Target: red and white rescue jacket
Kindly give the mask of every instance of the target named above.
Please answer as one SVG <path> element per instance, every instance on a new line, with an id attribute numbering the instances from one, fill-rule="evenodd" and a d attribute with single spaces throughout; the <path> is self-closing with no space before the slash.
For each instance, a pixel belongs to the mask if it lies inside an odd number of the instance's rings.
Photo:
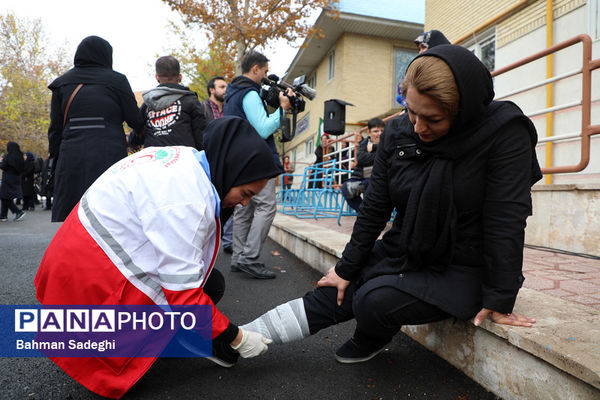
<path id="1" fill-rule="evenodd" d="M 219 200 L 208 174 L 197 159 L 198 154 L 193 148 L 177 147 L 150 147 L 121 160 L 105 172 L 88 190 L 57 232 L 45 253 L 35 279 L 37 298 L 43 304 L 113 305 L 128 304 L 213 304 L 202 288 L 213 267 L 219 246 L 220 226 L 218 215 Z M 119 398 L 140 378 L 155 361 L 156 357 L 134 358 L 60 358 L 52 358 L 69 375 L 92 391 L 107 397 Z M 229 321 L 217 308 L 213 306 L 212 324 L 213 339 L 227 328 Z"/>

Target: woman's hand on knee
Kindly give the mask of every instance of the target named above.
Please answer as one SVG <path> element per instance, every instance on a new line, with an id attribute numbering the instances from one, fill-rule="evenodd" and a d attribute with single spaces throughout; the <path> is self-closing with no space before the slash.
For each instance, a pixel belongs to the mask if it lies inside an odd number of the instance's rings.
<path id="1" fill-rule="evenodd" d="M 486 308 L 482 308 L 482 310 L 475 316 L 474 320 L 474 324 L 478 326 L 489 316 L 491 317 L 492 321 L 498 324 L 503 324 L 515 326 L 532 327 L 536 320 L 513 312 L 514 313 L 507 313 L 509 314 L 497 312 Z"/>
<path id="2" fill-rule="evenodd" d="M 329 269 L 326 275 L 321 278 L 317 283 L 317 287 L 336 287 L 338 291 L 337 296 L 337 302 L 338 306 L 341 306 L 344 296 L 346 288 L 349 286 L 350 282 L 340 277 L 335 271 L 335 266 Z"/>

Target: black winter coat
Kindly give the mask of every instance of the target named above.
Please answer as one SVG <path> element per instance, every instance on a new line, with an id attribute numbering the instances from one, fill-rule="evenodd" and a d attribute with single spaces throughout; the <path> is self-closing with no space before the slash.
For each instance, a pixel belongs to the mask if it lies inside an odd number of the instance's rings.
<path id="1" fill-rule="evenodd" d="M 34 179 L 35 165 L 34 161 L 26 161 L 24 164 L 24 170 L 22 174 L 22 191 L 24 197 L 33 197 L 35 193 L 34 190 Z"/>
<path id="2" fill-rule="evenodd" d="M 0 168 L 3 171 L 2 176 L 2 182 L 0 186 L 0 199 L 9 199 L 22 198 L 23 194 L 21 184 L 21 172 L 23 171 L 19 171 L 14 167 L 4 161 L 0 163 Z"/>
<path id="3" fill-rule="evenodd" d="M 7 142 L 7 154 L 5 155 L 0 163 L 0 168 L 3 172 L 2 177 L 2 182 L 0 186 L 0 199 L 9 199 L 22 198 L 23 196 L 21 184 L 21 175 L 24 169 L 23 153 L 21 152 L 18 144 L 14 142 Z"/>
<path id="4" fill-rule="evenodd" d="M 400 289 L 461 319 L 473 317 L 483 307 L 503 313 L 511 312 L 519 289 L 524 279 L 521 272 L 522 266 L 525 222 L 532 209 L 530 188 L 541 176 L 534 149 L 537 138 L 533 125 L 514 104 L 507 102 L 490 102 L 493 95 L 491 79 L 487 71 L 479 70 L 479 63 L 466 49 L 454 50 L 459 46 L 439 46 L 425 53 L 434 54 L 448 63 L 454 73 L 461 96 L 459 113 L 451 130 L 446 136 L 431 143 L 424 143 L 419 140 L 407 115 L 398 116 L 387 124 L 376 154 L 371 180 L 354 227 L 351 239 L 335 269 L 337 274 L 344 279 L 365 281 L 381 275 L 397 275 Z M 398 211 L 392 227 L 381 239 L 377 239 L 394 208 Z M 466 60 L 478 65 L 460 65 Z"/>
<path id="5" fill-rule="evenodd" d="M 112 47 L 103 39 L 94 36 L 86 38 L 79 46 L 75 56 L 75 67 L 50 85 L 53 93 L 51 104 L 51 122 L 48 132 L 50 157 L 57 159 L 54 180 L 54 201 L 52 209 L 52 222 L 62 222 L 78 202 L 85 191 L 104 171 L 117 161 L 127 156 L 127 145 L 123 125 L 124 120 L 131 127 L 139 131 L 143 128 L 143 122 L 133 93 L 126 77 L 112 70 Z M 62 126 L 66 104 L 79 82 L 84 84 L 73 100 L 69 110 L 66 125 Z"/>
<path id="6" fill-rule="evenodd" d="M 369 138 L 364 138 L 359 144 L 357 149 L 357 153 L 356 159 L 357 163 L 354 169 L 353 168 L 352 178 L 359 179 L 364 179 L 363 171 L 364 167 L 372 166 L 374 162 L 376 153 L 377 145 L 373 144 L 373 149 L 372 153 L 367 150 L 367 146 L 369 142 Z"/>

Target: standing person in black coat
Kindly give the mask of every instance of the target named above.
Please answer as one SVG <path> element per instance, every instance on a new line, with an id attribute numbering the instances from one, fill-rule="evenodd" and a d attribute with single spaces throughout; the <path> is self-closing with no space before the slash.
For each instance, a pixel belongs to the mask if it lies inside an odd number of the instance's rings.
<path id="1" fill-rule="evenodd" d="M 52 164 L 54 160 L 48 156 L 44 159 L 40 176 L 40 194 L 46 198 L 44 209 L 47 210 L 51 210 L 52 202 L 54 178 L 52 177 L 53 166 Z"/>
<path id="2" fill-rule="evenodd" d="M 7 221 L 8 209 L 15 215 L 15 220 L 19 220 L 25 215 L 24 211 L 19 209 L 14 203 L 14 198 L 22 198 L 21 175 L 24 170 L 24 163 L 23 154 L 20 149 L 19 145 L 15 142 L 7 142 L 7 154 L 2 158 L 0 158 L 0 168 L 3 172 L 2 178 L 2 182 L 0 186 L 0 198 L 1 202 L 0 215 L 0 221 Z"/>
<path id="3" fill-rule="evenodd" d="M 134 96 L 126 76 L 112 70 L 112 46 L 105 40 L 96 36 L 89 36 L 79 44 L 74 59 L 74 67 L 49 85 L 52 91 L 51 114 L 51 122 L 48 132 L 50 156 L 55 160 L 56 167 L 54 193 L 54 207 L 52 207 L 52 222 L 62 222 L 77 203 L 87 188 L 109 167 L 117 161 L 127 156 L 127 144 L 123 126 L 124 120 L 132 128 L 141 131 L 143 122 Z M 72 102 L 66 116 L 65 110 L 70 98 Z M 83 85 L 73 98 L 71 97 L 78 86 Z"/>
<path id="4" fill-rule="evenodd" d="M 491 76 L 485 66 L 468 50 L 459 46 L 440 45 L 416 57 L 408 67 L 402 90 L 409 111 L 387 123 L 376 155 L 370 185 L 358 215 L 351 238 L 338 262 L 317 284 L 318 288 L 300 298 L 280 306 L 241 328 L 259 332 L 277 342 L 285 342 L 305 337 L 333 324 L 355 318 L 357 323 L 353 336 L 336 353 L 336 359 L 344 364 L 368 361 L 382 350 L 402 326 L 428 323 L 453 317 L 465 320 L 473 318 L 476 326 L 489 316 L 495 323 L 530 327 L 536 320 L 512 312 L 516 298 L 523 281 L 522 268 L 525 223 L 532 210 L 530 188 L 541 176 L 535 150 L 537 135 L 533 124 L 514 103 L 492 101 L 494 94 Z M 397 212 L 392 227 L 378 240 L 395 206 Z"/>
<path id="5" fill-rule="evenodd" d="M 35 196 L 34 184 L 35 162 L 35 158 L 31 152 L 25 152 L 24 170 L 21 176 L 21 181 L 23 197 L 23 210 L 29 210 L 33 211 L 35 208 L 34 198 Z"/>

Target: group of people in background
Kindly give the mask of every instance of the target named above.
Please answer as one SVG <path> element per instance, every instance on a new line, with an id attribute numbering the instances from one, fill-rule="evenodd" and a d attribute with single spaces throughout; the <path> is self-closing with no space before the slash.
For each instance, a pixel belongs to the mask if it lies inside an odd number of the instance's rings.
<path id="1" fill-rule="evenodd" d="M 360 136 L 356 147 L 351 150 L 348 149 L 348 141 L 353 139 L 344 138 L 337 140 L 332 140 L 326 132 L 321 136 L 315 151 L 315 161 L 309 173 L 309 188 L 320 188 L 324 187 L 322 169 L 326 166 L 333 165 L 337 168 L 344 170 L 352 170 L 351 174 L 345 173 L 340 173 L 341 192 L 348 205 L 357 213 L 362 202 L 362 197 L 368 186 L 370 179 L 370 172 L 372 168 L 379 139 L 386 123 L 379 118 L 373 118 L 367 122 L 367 137 Z M 420 54 L 431 48 L 450 43 L 441 31 L 433 30 L 419 35 L 415 38 L 414 42 Z M 401 93 L 402 78 L 398 90 L 397 102 L 404 108 L 406 107 L 405 101 Z M 286 174 L 283 178 L 284 183 L 293 178 L 286 169 Z M 338 152 L 332 143 L 339 142 L 344 147 Z M 355 160 L 351 166 L 347 161 L 350 157 Z M 284 187 L 289 190 L 292 185 Z"/>
<path id="2" fill-rule="evenodd" d="M 227 85 L 223 77 L 215 76 L 207 85 L 208 100 L 200 102 L 195 93 L 181 84 L 180 63 L 170 55 L 156 60 L 157 87 L 143 93 L 144 102 L 140 110 L 125 76 L 112 70 L 112 48 L 106 40 L 93 36 L 84 39 L 76 49 L 75 67 L 49 85 L 53 92 L 49 137 L 51 158 L 57 160 L 55 200 L 51 221 L 63 223 L 46 251 L 35 280 L 37 298 L 43 304 L 199 304 L 216 305 L 225 291 L 224 275 L 212 268 L 220 245 L 222 224 L 232 220 L 232 272 L 240 271 L 260 280 L 276 277 L 258 259 L 275 212 L 275 178 L 283 172 L 273 137 L 291 103 L 287 96 L 280 94 L 281 108 L 269 114 L 260 96 L 260 82 L 267 74 L 269 60 L 259 52 L 249 52 L 242 61 L 242 74 Z M 75 359 L 57 357 L 52 360 L 81 383 L 95 392 L 110 397 L 119 397 L 142 376 L 156 358 L 128 359 L 119 373 L 92 357 Z M 239 357 L 253 357 L 263 353 L 270 341 L 258 333 L 240 329 L 213 307 L 213 361 L 222 366 L 233 366 Z M 127 141 L 123 128 L 124 121 L 133 129 Z M 130 146 L 144 146 L 142 150 L 126 156 Z M 78 290 L 62 291 L 67 282 Z"/>
<path id="3" fill-rule="evenodd" d="M 211 120 L 227 116 L 234 116 L 248 120 L 271 150 L 276 164 L 283 170 L 273 135 L 279 128 L 290 102 L 287 96 L 280 95 L 281 108 L 269 114 L 260 96 L 261 80 L 267 76 L 268 59 L 259 52 L 249 52 L 242 62 L 242 75 L 235 78 L 228 86 L 223 76 L 215 76 L 207 84 L 208 99 L 201 103 L 196 93 L 181 84 L 182 78 L 179 61 L 173 56 L 160 57 L 156 62 L 155 69 L 158 86 L 143 93 L 143 103 L 138 110 L 134 95 L 125 76 L 112 70 L 112 46 L 101 37 L 91 36 L 81 42 L 76 51 L 73 68 L 50 84 L 52 92 L 51 121 L 48 133 L 50 156 L 56 163 L 54 202 L 52 222 L 61 222 L 65 220 L 89 186 L 109 167 L 127 155 L 128 147 L 188 146 L 201 151 L 203 147 L 203 134 Z M 224 226 L 225 250 L 232 253 L 232 270 L 244 272 L 258 279 L 271 279 L 275 277 L 258 259 L 276 211 L 275 196 L 276 179 L 271 179 L 264 190 L 256 194 L 248 207 L 237 207 L 232 221 Z M 123 121 L 133 129 L 127 138 L 123 130 Z"/>
<path id="4" fill-rule="evenodd" d="M 521 271 L 525 219 L 532 213 L 530 188 L 541 176 L 535 153 L 536 131 L 530 121 L 511 102 L 494 102 L 493 82 L 487 69 L 472 53 L 432 31 L 416 39 L 422 51 L 410 64 L 400 91 L 408 111 L 385 124 L 378 118 L 369 120 L 368 136 L 358 144 L 356 169 L 343 189 L 349 201 L 363 194 L 363 200 L 354 204 L 358 213 L 352 236 L 337 264 L 319 281 L 315 290 L 279 306 L 243 326 L 235 325 L 215 307 L 225 291 L 225 276 L 213 268 L 227 220 L 232 228 L 230 270 L 263 280 L 277 277 L 259 258 L 276 211 L 275 194 L 276 176 L 294 170 L 289 158 L 282 163 L 273 137 L 290 107 L 291 89 L 279 95 L 280 107 L 271 113 L 260 96 L 262 78 L 268 77 L 269 59 L 254 50 L 245 55 L 241 64 L 242 74 L 228 83 L 219 75 L 208 81 L 208 99 L 202 103 L 182 82 L 179 63 L 173 56 L 160 57 L 155 64 L 158 86 L 144 93 L 141 111 L 125 76 L 112 70 L 112 46 L 97 35 L 86 38 L 78 45 L 73 68 L 52 83 L 51 125 L 48 132 L 50 156 L 56 163 L 52 221 L 64 222 L 47 249 L 35 279 L 37 299 L 43 304 L 212 304 L 213 362 L 231 368 L 240 356 L 247 358 L 263 354 L 271 342 L 282 343 L 307 337 L 327 327 L 355 317 L 357 330 L 335 354 L 341 363 L 365 362 L 378 354 L 403 325 L 428 323 L 448 318 L 475 319 L 476 325 L 489 316 L 497 323 L 531 327 L 536 320 L 512 312 L 523 278 Z M 121 397 L 147 370 L 157 357 L 111 359 L 54 357 L 53 361 L 90 390 L 108 397 Z M 19 219 L 25 214 L 5 198 L 25 196 L 15 184 L 25 170 L 25 160 L 16 143 L 10 143 L 3 161 L 2 212 L 10 208 Z M 390 230 L 380 237 L 394 209 L 397 213 Z M 128 147 L 144 145 L 144 149 L 128 156 Z M 134 129 L 127 139 L 122 122 Z"/>
<path id="5" fill-rule="evenodd" d="M 49 159 L 44 160 L 40 157 L 35 157 L 32 152 L 22 152 L 18 143 L 8 141 L 5 155 L 0 158 L 0 168 L 3 174 L 0 186 L 0 198 L 2 203 L 0 211 L 0 222 L 8 222 L 8 210 L 13 213 L 15 222 L 20 220 L 26 215 L 25 211 L 34 211 L 37 204 L 41 205 L 47 210 L 51 209 L 52 195 L 52 180 L 50 174 Z M 41 203 L 39 196 L 45 197 L 46 201 L 45 207 Z M 17 207 L 22 204 L 22 208 Z"/>

